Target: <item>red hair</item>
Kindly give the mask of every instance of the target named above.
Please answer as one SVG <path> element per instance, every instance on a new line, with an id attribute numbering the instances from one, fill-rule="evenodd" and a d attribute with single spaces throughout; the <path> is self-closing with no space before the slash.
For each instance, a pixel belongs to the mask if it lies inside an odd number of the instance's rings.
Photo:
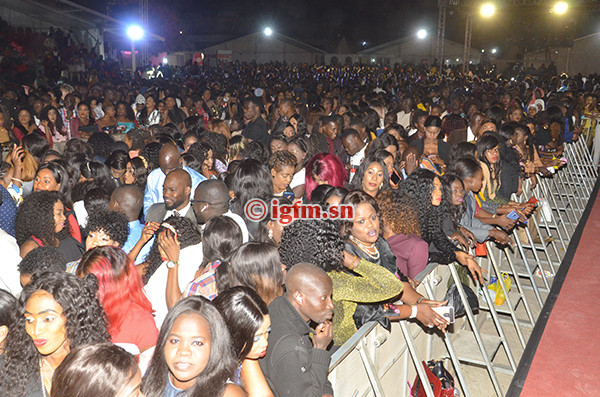
<path id="1" fill-rule="evenodd" d="M 334 187 L 343 187 L 347 179 L 347 172 L 343 164 L 336 155 L 324 153 L 319 153 L 312 157 L 306 166 L 305 177 L 305 191 L 307 197 L 310 201 L 312 192 L 318 185 L 313 176 L 317 176 L 321 181 L 325 182 Z"/>
<path id="2" fill-rule="evenodd" d="M 98 298 L 107 316 L 109 334 L 113 337 L 118 334 L 132 304 L 136 304 L 149 313 L 153 312 L 151 304 L 144 292 L 142 279 L 133 263 L 121 249 L 113 246 L 104 246 L 91 249 L 84 254 L 77 270 L 77 275 L 81 277 L 90 273 L 95 275 L 99 282 Z"/>

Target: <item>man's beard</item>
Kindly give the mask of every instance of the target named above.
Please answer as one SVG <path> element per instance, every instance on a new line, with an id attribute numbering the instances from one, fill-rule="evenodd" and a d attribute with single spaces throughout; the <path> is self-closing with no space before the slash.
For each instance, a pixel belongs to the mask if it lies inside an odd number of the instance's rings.
<path id="1" fill-rule="evenodd" d="M 181 202 L 175 202 L 171 205 L 169 206 L 165 201 L 165 208 L 169 211 L 177 209 L 180 206 L 184 203 L 183 201 Z"/>

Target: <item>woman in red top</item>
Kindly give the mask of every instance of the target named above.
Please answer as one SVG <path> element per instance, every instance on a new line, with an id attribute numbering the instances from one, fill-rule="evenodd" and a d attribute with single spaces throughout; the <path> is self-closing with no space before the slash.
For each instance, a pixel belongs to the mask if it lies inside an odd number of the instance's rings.
<path id="1" fill-rule="evenodd" d="M 76 273 L 80 278 L 92 272 L 97 278 L 99 283 L 98 298 L 108 318 L 108 330 L 113 343 L 134 344 L 142 352 L 156 345 L 158 333 L 152 313 L 152 305 L 144 293 L 142 280 L 133 263 L 121 249 L 113 246 L 103 246 L 91 249 L 84 254 Z"/>

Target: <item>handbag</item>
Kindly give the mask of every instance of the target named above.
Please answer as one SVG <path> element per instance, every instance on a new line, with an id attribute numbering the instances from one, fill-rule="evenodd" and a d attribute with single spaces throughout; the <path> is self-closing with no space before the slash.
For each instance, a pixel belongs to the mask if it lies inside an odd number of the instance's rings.
<path id="1" fill-rule="evenodd" d="M 386 310 L 382 304 L 374 303 L 371 304 L 367 303 L 358 303 L 353 316 L 353 319 L 358 330 L 365 324 L 371 321 L 377 321 L 384 328 L 389 331 L 391 331 L 391 324 L 389 319 L 386 315 Z"/>
<path id="2" fill-rule="evenodd" d="M 453 284 L 448 290 L 443 300 L 448 300 L 448 305 L 454 307 L 455 315 L 456 318 L 466 315 L 466 311 L 457 288 L 456 284 Z M 464 290 L 467 297 L 468 304 L 473 312 L 477 311 L 479 308 L 479 303 L 477 295 L 473 291 L 472 289 L 464 284 L 461 284 Z"/>
<path id="3" fill-rule="evenodd" d="M 427 377 L 433 391 L 434 397 L 454 397 L 454 380 L 451 374 L 446 369 L 441 360 L 429 360 L 426 365 L 425 361 L 422 362 Z M 426 393 L 420 378 L 419 378 L 418 374 L 413 384 L 413 388 L 411 390 L 411 397 L 426 397 Z"/>

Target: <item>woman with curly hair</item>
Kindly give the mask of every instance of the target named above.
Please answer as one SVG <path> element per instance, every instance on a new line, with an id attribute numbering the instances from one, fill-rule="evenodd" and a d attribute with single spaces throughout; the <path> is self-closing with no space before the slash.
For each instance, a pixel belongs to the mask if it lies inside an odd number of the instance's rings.
<path id="1" fill-rule="evenodd" d="M 425 299 L 411 287 L 409 283 L 401 281 L 385 268 L 344 250 L 344 242 L 337 223 L 331 220 L 296 220 L 285 229 L 280 249 L 281 261 L 288 269 L 300 262 L 311 263 L 327 272 L 333 283 L 334 316 L 333 320 L 334 346 L 342 346 L 357 330 L 357 321 L 355 317 L 358 304 L 373 304 L 391 300 L 398 297 L 406 304 L 398 307 L 399 314 L 391 319 L 417 318 L 422 324 L 445 328 L 445 320 L 431 310 L 430 306 L 438 306 L 439 302 L 431 301 L 420 303 Z"/>
<path id="2" fill-rule="evenodd" d="M 237 385 L 228 382 L 233 376 L 237 364 L 232 342 L 226 323 L 211 302 L 201 296 L 192 296 L 179 301 L 168 313 L 160 330 L 154 354 L 142 382 L 142 392 L 148 397 L 158 397 L 182 395 L 198 397 L 236 397 L 245 395 Z"/>
<path id="3" fill-rule="evenodd" d="M 268 396 L 273 395 L 259 365 L 258 360 L 266 355 L 268 344 L 268 339 L 271 329 L 271 322 L 267 306 L 257 293 L 252 288 L 238 286 L 227 289 L 212 301 L 223 317 L 231 335 L 234 349 L 237 356 L 238 368 L 235 375 L 235 382 L 244 388 L 249 397 Z"/>
<path id="4" fill-rule="evenodd" d="M 15 236 L 20 247 L 21 258 L 35 248 L 42 246 L 58 247 L 68 261 L 78 260 L 83 252 L 83 246 L 72 237 L 66 227 L 66 217 L 64 213 L 64 206 L 57 192 L 36 192 L 27 197 L 17 211 L 15 222 Z"/>
<path id="5" fill-rule="evenodd" d="M 225 261 L 216 269 L 216 275 L 217 289 L 219 293 L 235 286 L 243 286 L 251 288 L 256 291 L 264 302 L 268 305 L 277 297 L 283 295 L 283 287 L 284 270 L 279 257 L 277 248 L 271 244 L 256 242 L 248 242 L 239 247 L 231 256 L 230 261 Z"/>
<path id="6" fill-rule="evenodd" d="M 441 181 L 433 172 L 423 169 L 418 169 L 413 172 L 404 182 L 400 184 L 400 191 L 406 193 L 413 199 L 417 206 L 421 228 L 421 236 L 429 245 L 429 261 L 444 264 L 448 264 L 457 260 L 462 265 L 467 267 L 475 279 L 483 283 L 482 271 L 481 267 L 477 264 L 472 256 L 462 250 L 459 250 L 444 233 L 442 226 L 443 208 L 441 207 L 443 194 Z"/>
<path id="7" fill-rule="evenodd" d="M 343 187 L 347 180 L 347 171 L 342 163 L 336 155 L 324 153 L 319 153 L 310 159 L 306 166 L 305 183 L 305 193 L 308 200 L 310 201 L 312 192 L 318 185 L 324 184 L 328 184 L 334 187 Z"/>
<path id="8" fill-rule="evenodd" d="M 277 197 L 284 197 L 291 201 L 294 201 L 294 193 L 290 187 L 290 184 L 294 175 L 297 162 L 296 156 L 286 150 L 280 150 L 272 154 L 269 160 L 269 167 L 271 176 L 273 183 L 273 195 Z"/>
<path id="9" fill-rule="evenodd" d="M 366 158 L 358 168 L 354 177 L 350 185 L 350 189 L 355 190 L 361 190 L 368 194 L 375 199 L 382 190 L 388 190 L 390 187 L 390 181 L 387 165 L 376 157 L 371 156 Z"/>
<path id="10" fill-rule="evenodd" d="M 378 196 L 377 202 L 381 211 L 381 229 L 383 237 L 386 239 L 396 259 L 396 266 L 398 271 L 413 279 L 427 266 L 429 254 L 428 251 L 428 245 L 420 236 L 420 227 L 419 220 L 414 201 L 410 196 L 402 193 L 391 191 L 385 191 Z"/>
<path id="11" fill-rule="evenodd" d="M 71 350 L 86 344 L 109 342 L 109 335 L 106 329 L 105 313 L 99 303 L 96 295 L 98 287 L 97 280 L 92 276 L 80 279 L 65 272 L 47 272 L 41 274 L 24 288 L 17 305 L 17 317 L 9 332 L 5 362 L 0 371 L 0 391 L 3 396 L 48 396 L 52 387 L 53 373 Z"/>
<path id="12" fill-rule="evenodd" d="M 17 302 L 13 295 L 4 289 L 0 289 L 0 369 L 4 361 L 7 342 L 8 332 L 16 318 L 15 314 Z"/>
<path id="13" fill-rule="evenodd" d="M 89 250 L 84 254 L 76 273 L 78 277 L 82 278 L 91 273 L 99 280 L 98 298 L 107 316 L 109 333 L 113 343 L 126 344 L 134 344 L 141 353 L 156 344 L 158 333 L 152 314 L 152 305 L 144 293 L 142 280 L 134 265 L 124 252 L 119 248 L 111 246 L 100 246 Z"/>
<path id="14" fill-rule="evenodd" d="M 80 243 L 82 242 L 81 230 L 73 209 L 73 205 L 71 193 L 73 183 L 69 173 L 68 166 L 65 166 L 66 163 L 56 160 L 40 166 L 37 171 L 34 181 L 33 188 L 34 192 L 43 191 L 55 191 L 59 193 L 61 200 L 65 207 L 65 214 L 67 221 L 69 232 L 74 239 Z"/>
<path id="15" fill-rule="evenodd" d="M 165 296 L 165 291 L 171 289 L 168 283 L 177 283 L 179 291 L 183 291 L 190 281 L 194 280 L 198 265 L 202 257 L 202 239 L 195 224 L 189 219 L 177 216 L 171 216 L 165 220 L 154 234 L 155 236 L 154 242 L 146 258 L 145 264 L 140 265 L 143 273 L 142 277 L 147 295 L 155 311 L 155 322 L 159 327 L 165 317 L 169 308 L 176 303 L 180 296 L 170 295 Z"/>

